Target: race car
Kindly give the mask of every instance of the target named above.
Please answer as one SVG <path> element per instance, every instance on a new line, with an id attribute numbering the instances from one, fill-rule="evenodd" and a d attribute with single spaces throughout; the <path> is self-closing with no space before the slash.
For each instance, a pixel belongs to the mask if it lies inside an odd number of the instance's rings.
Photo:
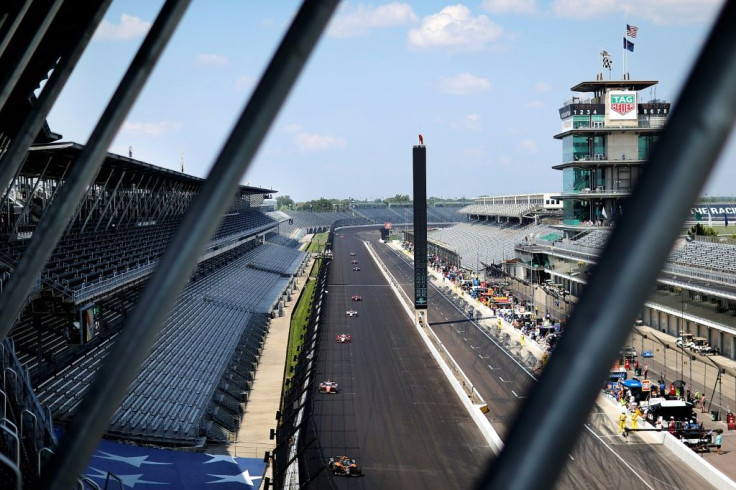
<path id="1" fill-rule="evenodd" d="M 358 312 L 355 310 L 347 310 L 346 312 L 346 316 L 351 317 L 356 317 L 358 316 Z"/>
<path id="2" fill-rule="evenodd" d="M 335 394 L 339 393 L 338 383 L 330 380 L 320 382 L 319 388 L 319 392 L 322 393 Z"/>
<path id="3" fill-rule="evenodd" d="M 351 335 L 347 334 L 338 334 L 336 337 L 336 342 L 339 343 L 351 343 L 352 338 Z"/>
<path id="4" fill-rule="evenodd" d="M 351 256 L 355 256 L 358 255 L 354 252 L 351 252 L 350 255 Z"/>
<path id="5" fill-rule="evenodd" d="M 336 476 L 361 476 L 362 471 L 355 460 L 350 458 L 347 456 L 338 456 L 329 458 L 328 465 L 329 470 Z"/>
<path id="6" fill-rule="evenodd" d="M 354 259 L 351 263 L 353 264 L 357 264 L 358 262 L 358 261 Z"/>
<path id="7" fill-rule="evenodd" d="M 362 296 L 355 294 L 357 295 L 352 295 L 351 298 L 352 301 L 362 301 Z"/>
<path id="8" fill-rule="evenodd" d="M 360 267 L 353 267 L 352 270 L 355 271 L 359 271 L 361 270 Z"/>

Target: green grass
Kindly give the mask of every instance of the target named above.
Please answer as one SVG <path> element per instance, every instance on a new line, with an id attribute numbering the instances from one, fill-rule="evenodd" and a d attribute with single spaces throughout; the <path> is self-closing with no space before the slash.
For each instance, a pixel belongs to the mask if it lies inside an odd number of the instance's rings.
<path id="1" fill-rule="evenodd" d="M 285 374 L 286 378 L 291 378 L 294 374 L 292 369 L 296 370 L 296 361 L 294 361 L 295 356 L 299 353 L 304 344 L 303 334 L 305 334 L 312 311 L 317 284 L 316 277 L 318 276 L 322 263 L 322 259 L 318 259 L 313 263 L 308 279 L 301 292 L 294 309 L 291 318 L 289 338 L 287 350 L 286 369 Z M 310 244 L 310 252 L 315 241 L 322 243 L 322 250 L 327 239 L 327 234 L 320 234 L 315 236 Z"/>
<path id="2" fill-rule="evenodd" d="M 307 250 L 309 252 L 319 253 L 323 251 L 327 243 L 329 234 L 327 231 L 323 233 L 319 233 L 314 235 Z"/>

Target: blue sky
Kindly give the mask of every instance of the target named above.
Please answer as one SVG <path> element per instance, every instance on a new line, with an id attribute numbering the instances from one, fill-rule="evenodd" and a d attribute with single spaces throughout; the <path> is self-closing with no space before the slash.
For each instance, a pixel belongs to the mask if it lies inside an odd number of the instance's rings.
<path id="1" fill-rule="evenodd" d="M 428 195 L 449 198 L 561 191 L 563 174 L 550 168 L 561 160 L 561 143 L 551 137 L 560 131 L 559 106 L 573 95 L 569 87 L 594 78 L 600 70 L 600 52 L 605 49 L 613 55 L 613 78 L 621 78 L 623 37 L 627 23 L 639 27 L 634 53 L 628 55 L 628 69 L 632 79 L 659 80 L 655 97 L 674 101 L 723 1 L 717 0 L 489 0 L 455 4 L 428 0 L 419 2 L 343 2 L 252 163 L 242 183 L 273 188 L 299 201 L 323 197 L 371 199 L 411 193 L 411 150 L 421 132 L 428 149 Z M 109 150 L 126 156 L 131 145 L 134 158 L 166 168 L 180 170 L 182 155 L 186 173 L 204 178 L 301 2 L 295 1 L 194 0 L 158 65 Z M 49 118 L 50 127 L 68 140 L 84 144 L 163 2 L 144 0 L 115 0 Z M 735 144 L 731 140 L 704 193 L 733 195 Z"/>

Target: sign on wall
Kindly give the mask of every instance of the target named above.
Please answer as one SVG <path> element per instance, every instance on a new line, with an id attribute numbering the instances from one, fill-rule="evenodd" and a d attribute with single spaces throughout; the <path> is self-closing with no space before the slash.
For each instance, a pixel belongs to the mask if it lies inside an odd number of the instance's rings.
<path id="1" fill-rule="evenodd" d="M 609 96 L 610 107 L 609 118 L 611 120 L 637 120 L 637 93 L 630 91 L 610 91 L 608 96 Z"/>

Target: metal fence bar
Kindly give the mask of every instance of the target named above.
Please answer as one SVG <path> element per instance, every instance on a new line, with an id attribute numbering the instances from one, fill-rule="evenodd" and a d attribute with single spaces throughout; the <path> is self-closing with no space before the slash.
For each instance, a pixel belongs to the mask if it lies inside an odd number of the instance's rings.
<path id="1" fill-rule="evenodd" d="M 540 380 L 522 408 L 509 434 L 505 448 L 479 483 L 481 488 L 506 489 L 550 488 L 557 479 L 592 407 L 611 364 L 632 328 L 635 317 L 649 295 L 692 204 L 701 190 L 732 128 L 736 111 L 736 0 L 730 0 L 724 7 L 685 85 L 672 116 L 651 156 L 627 205 L 630 210 L 620 221 L 600 257 L 600 261 L 571 318 L 567 329 Z M 544 420 L 543 426 L 535 422 Z"/>
<path id="2" fill-rule="evenodd" d="M 44 475 L 45 489 L 65 490 L 71 487 L 88 462 L 119 403 L 136 375 L 170 310 L 197 263 L 197 258 L 219 224 L 220 219 L 232 200 L 240 181 L 270 126 L 291 89 L 337 5 L 338 0 L 305 0 L 216 161 L 198 196 L 192 204 L 153 277 L 140 298 L 101 370 L 84 399 L 57 451 L 52 458 Z"/>
<path id="3" fill-rule="evenodd" d="M 49 6 L 41 23 L 36 26 L 36 30 L 29 43 L 23 50 L 18 61 L 9 71 L 7 76 L 0 80 L 0 107 L 4 106 L 10 96 L 22 74 L 27 67 L 29 61 L 41 42 L 43 37 L 54 20 L 63 4 L 63 0 L 54 0 L 54 2 Z"/>
<path id="4" fill-rule="evenodd" d="M 102 115 L 92 134 L 88 143 L 73 166 L 68 180 L 61 188 L 58 195 L 44 215 L 33 234 L 31 241 L 18 263 L 15 273 L 11 276 L 7 290 L 0 298 L 0 339 L 5 338 L 10 330 L 36 280 L 90 184 L 98 173 L 110 144 L 156 63 L 180 19 L 191 0 L 169 0 L 165 4 Z"/>
<path id="5" fill-rule="evenodd" d="M 33 106 L 27 118 L 23 121 L 18 134 L 14 137 L 2 159 L 0 167 L 0 195 L 10 186 L 26 155 L 29 147 L 45 122 L 47 116 L 73 70 L 83 53 L 112 0 L 106 0 L 93 7 L 96 11 L 73 47 L 67 55 L 62 57 L 55 67 L 49 79 L 40 94 L 37 102 Z"/>

